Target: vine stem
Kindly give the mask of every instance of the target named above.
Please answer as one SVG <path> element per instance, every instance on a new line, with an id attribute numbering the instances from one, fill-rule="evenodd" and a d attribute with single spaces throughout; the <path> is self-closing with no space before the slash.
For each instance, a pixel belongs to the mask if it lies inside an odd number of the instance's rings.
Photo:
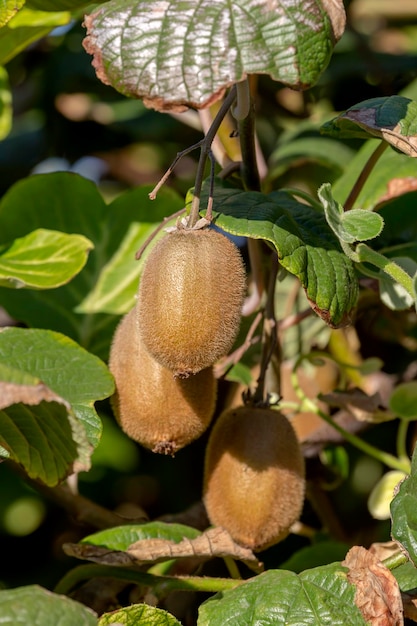
<path id="1" fill-rule="evenodd" d="M 381 141 L 369 158 L 361 172 L 344 204 L 344 210 L 347 211 L 351 209 L 364 186 L 372 170 L 387 147 L 388 143 L 384 141 Z"/>
<path id="2" fill-rule="evenodd" d="M 359 262 L 367 262 L 372 264 L 380 269 L 390 276 L 405 289 L 410 296 L 415 300 L 415 295 L 413 287 L 413 279 L 405 270 L 392 260 L 377 252 L 365 244 L 359 244 L 356 248 L 356 253 L 358 256 Z"/>
<path id="3" fill-rule="evenodd" d="M 408 459 L 400 459 L 389 453 L 382 451 L 346 430 L 338 424 L 328 415 L 321 410 L 304 392 L 300 386 L 297 374 L 299 360 L 295 366 L 291 378 L 293 387 L 302 402 L 300 410 L 313 412 L 319 416 L 333 428 L 342 435 L 345 440 L 369 456 L 378 460 L 386 465 L 387 467 L 407 473 L 410 471 L 410 463 Z"/>
<path id="4" fill-rule="evenodd" d="M 152 588 L 154 593 L 159 597 L 163 597 L 172 591 L 198 591 L 215 593 L 232 589 L 243 583 L 243 580 L 221 578 L 190 576 L 158 576 L 137 570 L 94 564 L 88 564 L 79 566 L 69 571 L 58 583 L 54 589 L 55 593 L 67 595 L 71 590 L 82 582 L 95 577 L 108 577 L 121 580 L 132 583 L 146 586 Z"/>

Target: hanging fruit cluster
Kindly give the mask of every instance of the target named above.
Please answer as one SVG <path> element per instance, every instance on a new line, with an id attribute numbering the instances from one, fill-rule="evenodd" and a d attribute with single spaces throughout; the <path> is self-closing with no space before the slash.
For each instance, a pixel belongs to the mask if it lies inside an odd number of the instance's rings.
<path id="1" fill-rule="evenodd" d="M 185 229 L 169 233 L 157 243 L 147 258 L 141 278 L 136 305 L 122 320 L 116 330 L 112 345 L 109 365 L 116 381 L 116 392 L 112 401 L 115 414 L 120 426 L 129 436 L 154 452 L 173 455 L 180 449 L 198 438 L 208 427 L 215 411 L 217 383 L 213 373 L 213 364 L 229 352 L 237 336 L 246 288 L 245 267 L 239 251 L 231 241 L 214 229 Z M 214 525 L 223 526 L 238 543 L 256 550 L 261 550 L 283 539 L 300 515 L 304 498 L 304 462 L 295 432 L 286 417 L 273 409 L 249 405 L 224 411 L 218 419 L 210 436 L 206 454 L 203 497 L 209 518 Z"/>

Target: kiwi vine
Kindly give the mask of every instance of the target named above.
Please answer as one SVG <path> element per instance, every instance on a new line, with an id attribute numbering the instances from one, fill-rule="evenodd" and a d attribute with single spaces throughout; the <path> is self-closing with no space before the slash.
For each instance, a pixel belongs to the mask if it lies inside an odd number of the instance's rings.
<path id="1" fill-rule="evenodd" d="M 118 623 L 175 626 L 219 626 L 223 624 L 402 626 L 417 621 L 416 442 L 417 230 L 414 207 L 416 198 L 417 77 L 410 75 L 399 95 L 394 78 L 362 78 L 380 55 L 355 5 L 367 12 L 366 1 L 319 0 L 162 2 L 108 0 L 92 8 L 80 0 L 36 0 L 0 14 L 14 51 L 0 50 L 6 73 L 0 72 L 0 157 L 14 141 L 7 95 L 11 92 L 24 109 L 19 81 L 34 90 L 29 48 L 22 50 L 19 37 L 33 46 L 48 77 L 48 54 L 59 66 L 60 56 L 82 53 L 95 97 L 58 91 L 50 107 L 61 117 L 46 122 L 44 133 L 55 140 L 52 123 L 97 124 L 103 134 L 111 127 L 110 143 L 156 134 L 164 149 L 150 178 L 143 162 L 133 183 L 127 178 L 132 156 L 124 147 L 101 149 L 99 140 L 91 152 L 109 174 L 92 180 L 74 170 L 43 172 L 43 164 L 4 186 L 0 209 L 0 302 L 5 319 L 0 337 L 0 457 L 5 473 L 4 501 L 14 521 L 6 480 L 21 490 L 23 505 L 41 520 L 26 532 L 0 514 L 0 533 L 20 549 L 19 537 L 43 532 L 42 515 L 59 521 L 50 552 L 59 553 L 59 567 L 43 579 L 0 579 L 0 615 L 9 623 L 51 626 L 65 613 L 67 626 L 105 626 Z M 368 65 L 359 57 L 360 81 L 370 92 L 368 99 L 336 94 L 347 79 L 339 62 L 345 45 L 351 54 L 366 49 Z M 18 20 L 43 29 L 36 44 Z M 45 32 L 67 19 L 68 32 Z M 219 38 L 217 21 L 231 25 Z M 21 130 L 18 112 L 13 123 Z"/>

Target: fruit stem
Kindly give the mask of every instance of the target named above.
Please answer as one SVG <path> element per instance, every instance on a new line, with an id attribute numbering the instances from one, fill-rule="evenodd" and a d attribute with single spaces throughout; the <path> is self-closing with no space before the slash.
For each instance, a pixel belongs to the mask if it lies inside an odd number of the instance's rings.
<path id="1" fill-rule="evenodd" d="M 84 581 L 96 577 L 108 577 L 150 587 L 158 598 L 164 597 L 172 591 L 198 591 L 215 593 L 232 589 L 243 583 L 243 580 L 220 578 L 189 576 L 155 576 L 148 573 L 135 570 L 118 567 L 95 564 L 89 564 L 76 567 L 63 576 L 54 589 L 55 593 L 62 594 L 68 594 L 75 586 Z"/>
<path id="2" fill-rule="evenodd" d="M 136 253 L 134 258 L 139 261 L 145 250 L 151 242 L 162 229 L 166 226 L 167 222 L 177 218 L 186 212 L 186 208 L 183 208 L 178 211 L 174 213 L 169 216 L 164 217 L 161 223 L 155 228 Z"/>
<path id="3" fill-rule="evenodd" d="M 248 113 L 246 117 L 238 120 L 238 129 L 240 141 L 242 157 L 241 173 L 244 185 L 246 190 L 261 191 L 261 185 L 257 161 L 255 131 L 255 111 L 254 102 L 251 93 L 249 92 L 250 99 Z"/>
<path id="4" fill-rule="evenodd" d="M 344 210 L 347 211 L 351 209 L 363 188 L 372 170 L 380 157 L 388 146 L 388 142 L 381 141 L 371 155 L 366 163 L 352 188 L 348 197 L 344 204 Z"/>
<path id="5" fill-rule="evenodd" d="M 199 142 L 200 152 L 200 156 L 196 174 L 192 203 L 188 225 L 191 229 L 196 224 L 199 218 L 200 200 L 202 186 L 206 162 L 211 152 L 211 146 L 221 123 L 232 105 L 236 98 L 236 87 L 233 86 L 224 100 L 204 138 Z M 206 214 L 206 219 L 211 220 L 211 211 Z M 209 204 L 212 204 L 212 194 L 209 199 Z M 213 166 L 212 170 L 211 181 L 213 177 Z"/>

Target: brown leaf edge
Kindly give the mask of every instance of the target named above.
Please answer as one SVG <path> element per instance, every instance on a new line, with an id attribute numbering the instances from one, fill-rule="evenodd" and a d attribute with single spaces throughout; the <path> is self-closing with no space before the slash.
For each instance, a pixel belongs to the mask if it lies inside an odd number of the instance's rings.
<path id="1" fill-rule="evenodd" d="M 180 113 L 184 112 L 190 108 L 200 109 L 204 109 L 209 107 L 216 102 L 222 99 L 227 89 L 234 84 L 234 80 L 224 85 L 203 102 L 197 102 L 181 100 L 168 101 L 159 96 L 149 97 L 145 91 L 139 91 L 136 82 L 130 86 L 125 81 L 123 91 L 124 95 L 138 99 L 142 99 L 145 106 L 160 112 L 176 113 Z M 83 40 L 82 44 L 87 53 L 93 56 L 92 65 L 95 70 L 98 79 L 106 85 L 114 86 L 108 77 L 104 66 L 102 53 L 94 33 L 94 21 L 100 14 L 103 9 L 100 8 L 91 14 L 84 17 L 84 21 L 82 25 L 87 29 L 87 35 Z M 246 79 L 246 74 L 242 74 L 241 80 Z"/>

